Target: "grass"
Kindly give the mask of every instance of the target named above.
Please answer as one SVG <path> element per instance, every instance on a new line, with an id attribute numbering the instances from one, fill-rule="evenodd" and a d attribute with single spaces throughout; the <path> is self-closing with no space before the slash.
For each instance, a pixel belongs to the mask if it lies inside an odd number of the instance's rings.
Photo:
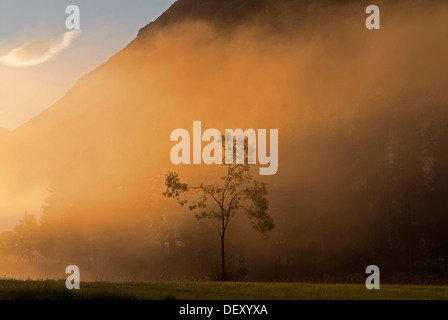
<path id="1" fill-rule="evenodd" d="M 229 283 L 207 282 L 165 282 L 103 283 L 97 282 L 81 283 L 81 289 L 70 291 L 65 288 L 65 281 L 30 281 L 0 280 L 0 300 L 171 300 L 290 300 L 397 300 L 448 300 L 448 287 L 443 286 L 423 286 L 383 285 L 380 290 L 367 290 L 364 285 L 325 284 L 277 283 Z"/>

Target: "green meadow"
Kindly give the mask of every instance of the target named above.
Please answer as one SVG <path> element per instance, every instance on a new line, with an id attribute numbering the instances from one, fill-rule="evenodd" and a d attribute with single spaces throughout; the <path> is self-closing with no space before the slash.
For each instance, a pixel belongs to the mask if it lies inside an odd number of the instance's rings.
<path id="1" fill-rule="evenodd" d="M 113 283 L 97 282 L 81 283 L 81 289 L 70 291 L 66 289 L 64 281 L 29 281 L 1 280 L 0 285 L 0 300 L 397 300 L 420 300 L 424 299 L 439 300 L 448 300 L 448 286 L 430 286 L 384 285 L 378 290 L 367 290 L 365 285 L 282 283 L 261 283 L 179 282 L 153 282 Z"/>

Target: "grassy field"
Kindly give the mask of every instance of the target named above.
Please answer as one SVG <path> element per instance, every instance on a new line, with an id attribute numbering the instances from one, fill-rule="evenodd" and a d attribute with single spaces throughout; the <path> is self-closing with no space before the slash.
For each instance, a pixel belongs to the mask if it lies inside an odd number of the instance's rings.
<path id="1" fill-rule="evenodd" d="M 367 290 L 364 285 L 322 284 L 276 283 L 227 283 L 205 282 L 176 282 L 132 283 L 101 283 L 97 282 L 81 283 L 81 289 L 70 291 L 66 289 L 64 281 L 25 281 L 3 280 L 0 284 L 0 300 L 135 300 L 175 300 L 287 300 L 311 300 L 332 299 L 341 300 L 354 299 L 358 300 L 371 299 L 403 299 L 407 300 L 434 299 L 448 299 L 448 287 L 426 286 L 411 286 L 383 285 L 380 290 Z"/>

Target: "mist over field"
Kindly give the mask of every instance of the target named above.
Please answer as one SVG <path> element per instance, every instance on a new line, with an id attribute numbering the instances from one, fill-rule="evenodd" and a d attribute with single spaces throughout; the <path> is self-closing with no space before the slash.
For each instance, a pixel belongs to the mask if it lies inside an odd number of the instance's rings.
<path id="1" fill-rule="evenodd" d="M 226 173 L 221 166 L 190 165 L 172 166 L 170 159 L 170 133 L 179 127 L 192 131 L 193 121 L 200 120 L 204 129 L 279 129 L 279 170 L 275 176 L 258 176 L 258 166 L 253 167 L 253 178 L 268 183 L 269 211 L 276 225 L 267 240 L 252 230 L 245 216 L 237 216 L 228 229 L 227 250 L 232 275 L 248 269 L 246 279 L 259 281 L 314 280 L 355 281 L 368 265 L 377 264 L 386 278 L 427 283 L 445 281 L 448 264 L 447 210 L 448 174 L 448 58 L 448 3 L 433 1 L 374 1 L 381 7 L 381 30 L 370 31 L 365 28 L 365 4 L 359 1 L 243 0 L 179 0 L 156 21 L 141 29 L 136 39 L 104 64 L 83 77 L 59 102 L 13 132 L 0 132 L 0 221 L 22 220 L 0 234 L 0 273 L 9 277 L 64 278 L 66 265 L 79 265 L 83 280 L 212 280 L 219 262 L 218 230 L 215 221 L 196 221 L 190 211 L 163 196 L 165 174 L 172 170 L 191 183 L 213 183 Z M 42 207 L 42 215 L 22 215 L 27 211 L 33 212 Z"/>

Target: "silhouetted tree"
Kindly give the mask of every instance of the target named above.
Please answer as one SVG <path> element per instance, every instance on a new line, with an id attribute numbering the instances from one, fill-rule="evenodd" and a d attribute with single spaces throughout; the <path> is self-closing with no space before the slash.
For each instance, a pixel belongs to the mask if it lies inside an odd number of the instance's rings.
<path id="1" fill-rule="evenodd" d="M 186 205 L 188 201 L 185 197 L 186 193 L 194 191 L 199 191 L 200 193 L 198 197 L 190 203 L 189 209 L 194 212 L 196 219 L 215 219 L 219 224 L 219 231 L 221 246 L 221 281 L 227 281 L 226 268 L 225 235 L 230 221 L 239 212 L 246 213 L 251 222 L 253 229 L 265 236 L 267 236 L 274 226 L 271 216 L 267 213 L 268 205 L 266 184 L 254 180 L 250 172 L 249 164 L 232 164 L 227 166 L 227 174 L 221 178 L 222 183 L 216 184 L 194 186 L 181 182 L 177 172 L 169 172 L 166 176 L 166 191 L 162 194 L 169 198 L 175 198 L 181 206 Z M 208 206 L 209 200 L 214 205 Z"/>

